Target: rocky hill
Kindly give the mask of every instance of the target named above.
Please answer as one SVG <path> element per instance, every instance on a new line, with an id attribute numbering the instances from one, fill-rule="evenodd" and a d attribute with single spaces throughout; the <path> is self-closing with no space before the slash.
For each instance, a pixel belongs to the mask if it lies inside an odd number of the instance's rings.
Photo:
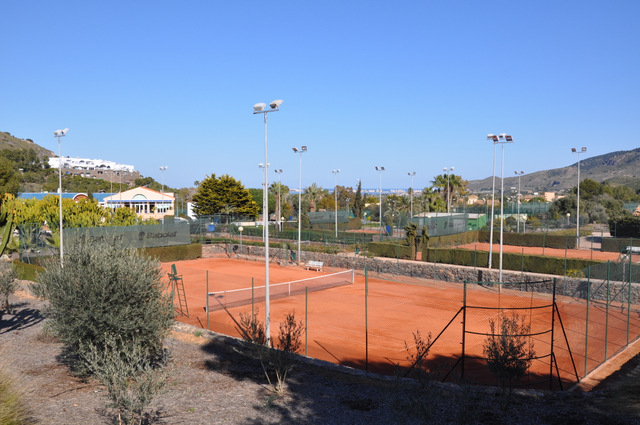
<path id="1" fill-rule="evenodd" d="M 11 149 L 15 150 L 32 148 L 40 158 L 46 157 L 46 158 L 57 155 L 55 153 L 49 150 L 42 147 L 35 143 L 30 139 L 23 139 L 17 138 L 13 136 L 8 132 L 0 132 L 0 150 L 5 149 Z M 52 144 L 56 142 L 54 141 L 52 136 Z"/>
<path id="2" fill-rule="evenodd" d="M 619 151 L 585 159 L 581 159 L 580 172 L 581 179 L 588 178 L 600 182 L 608 182 L 612 184 L 623 184 L 636 190 L 640 190 L 640 148 L 628 151 Z M 521 178 L 521 191 L 525 193 L 550 191 L 557 192 L 564 192 L 575 186 L 577 182 L 577 162 L 567 167 L 525 174 Z M 469 189 L 474 193 L 492 192 L 492 176 L 482 180 L 469 181 Z M 510 176 L 504 182 L 505 188 L 517 187 L 519 178 Z M 496 187 L 499 187 L 499 177 L 496 181 Z"/>

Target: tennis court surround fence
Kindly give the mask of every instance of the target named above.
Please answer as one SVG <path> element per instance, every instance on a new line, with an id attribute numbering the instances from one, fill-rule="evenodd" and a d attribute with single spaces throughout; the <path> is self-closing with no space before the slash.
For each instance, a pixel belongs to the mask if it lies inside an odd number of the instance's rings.
<path id="1" fill-rule="evenodd" d="M 336 296 L 331 322 L 351 321 L 351 313 L 340 318 L 340 312 L 360 311 L 361 332 L 330 330 L 343 333 L 343 344 L 329 348 L 332 357 L 345 365 L 387 374 L 395 374 L 399 365 L 408 365 L 406 342 L 411 350 L 413 335 L 405 330 L 389 331 L 387 317 L 393 317 L 412 326 L 424 336 L 430 333 L 433 339 L 442 332 L 441 337 L 434 341 L 429 354 L 429 365 L 434 379 L 497 384 L 488 373 L 482 347 L 489 333 L 489 320 L 501 313 L 517 312 L 532 324 L 531 337 L 537 354 L 530 373 L 518 383 L 524 387 L 566 389 L 621 351 L 640 336 L 640 286 L 633 281 L 633 276 L 640 274 L 634 265 L 631 275 L 613 263 L 609 263 L 609 272 L 602 275 L 600 265 L 584 270 L 585 278 L 561 278 L 553 280 L 547 275 L 503 271 L 504 283 L 498 286 L 498 270 L 391 259 L 369 258 L 351 255 L 336 255 L 302 251 L 302 261 L 322 261 L 327 272 L 354 268 L 357 280 L 366 275 L 360 306 Z M 246 247 L 232 255 L 264 262 L 264 248 L 255 246 Z M 447 289 L 461 291 L 472 296 L 461 296 L 455 307 L 445 294 Z M 309 322 L 307 332 L 313 336 L 328 332 Z M 361 357 L 352 359 L 343 347 L 358 347 Z M 450 357 L 452 340 L 460 351 L 458 356 Z M 306 302 L 310 310 L 314 308 L 314 294 L 310 293 Z M 284 267 L 294 265 L 290 258 L 277 264 Z M 218 245 L 218 255 L 227 256 L 224 245 Z M 464 306 L 467 317 L 453 314 Z M 442 310 L 434 317 L 432 307 L 442 305 Z M 384 356 L 369 356 L 370 352 L 386 352 Z M 384 297 L 383 306 L 370 300 Z M 271 249 L 271 257 L 278 257 L 277 249 Z"/>

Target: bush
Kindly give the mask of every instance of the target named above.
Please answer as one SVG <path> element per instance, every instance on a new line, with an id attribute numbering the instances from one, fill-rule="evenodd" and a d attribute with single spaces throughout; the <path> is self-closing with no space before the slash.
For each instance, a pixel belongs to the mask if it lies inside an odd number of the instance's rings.
<path id="1" fill-rule="evenodd" d="M 171 297 L 165 294 L 165 285 L 161 280 L 162 274 L 157 262 L 146 256 L 138 254 L 135 249 L 104 244 L 88 245 L 80 243 L 70 245 L 65 254 L 64 268 L 56 261 L 50 262 L 44 271 L 40 273 L 33 289 L 35 294 L 49 301 L 46 313 L 51 320 L 51 327 L 57 337 L 62 341 L 72 367 L 81 373 L 88 372 L 86 368 L 90 345 L 101 351 L 107 350 L 107 338 L 117 335 L 123 346 L 131 348 L 137 345 L 149 359 L 163 358 L 163 339 L 169 333 L 175 315 Z"/>
<path id="2" fill-rule="evenodd" d="M 117 416 L 118 424 L 141 424 L 145 416 L 145 410 L 149 405 L 154 397 L 162 391 L 166 384 L 168 374 L 161 367 L 164 362 L 157 364 L 152 363 L 141 348 L 141 344 L 135 343 L 131 346 L 124 344 L 118 336 L 108 336 L 105 342 L 105 346 L 99 348 L 90 343 L 87 347 L 87 358 L 89 370 L 107 389 L 106 396 L 110 402 L 106 406 L 117 409 Z"/>
<path id="3" fill-rule="evenodd" d="M 249 356 L 259 359 L 264 373 L 269 384 L 275 393 L 281 395 L 285 390 L 285 385 L 287 377 L 294 364 L 294 354 L 298 352 L 302 345 L 302 337 L 304 330 L 304 323 L 295 321 L 295 315 L 292 311 L 285 317 L 285 321 L 280 323 L 278 338 L 278 348 L 271 348 L 267 346 L 264 324 L 257 317 L 257 313 L 252 315 L 241 313 L 239 325 L 237 329 L 244 340 L 253 343 L 249 351 Z"/>
<path id="4" fill-rule="evenodd" d="M 496 319 L 489 319 L 490 333 L 483 346 L 483 351 L 487 359 L 488 367 L 498 380 L 503 390 L 508 389 L 508 394 L 504 406 L 507 407 L 513 385 L 526 374 L 535 355 L 534 347 L 529 334 L 530 326 L 525 323 L 525 317 L 514 313 L 509 316 L 503 313 Z"/>
<path id="5" fill-rule="evenodd" d="M 7 261 L 0 261 L 0 306 L 7 314 L 11 314 L 12 310 L 9 297 L 15 293 L 19 287 L 19 283 L 16 279 L 16 276 L 11 263 Z"/>

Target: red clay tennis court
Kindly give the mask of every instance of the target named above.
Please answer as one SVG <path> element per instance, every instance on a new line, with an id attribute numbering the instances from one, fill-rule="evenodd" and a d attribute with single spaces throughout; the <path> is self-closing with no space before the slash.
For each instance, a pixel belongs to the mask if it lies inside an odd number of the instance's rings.
<path id="1" fill-rule="evenodd" d="M 419 330 L 424 338 L 431 332 L 433 338 L 443 331 L 429 352 L 430 367 L 442 376 L 453 369 L 449 379 L 459 378 L 463 328 L 461 310 L 464 295 L 463 284 L 413 278 L 403 283 L 369 277 L 366 287 L 363 273 L 356 271 L 354 283 L 309 293 L 271 300 L 271 337 L 276 338 L 280 323 L 289 312 L 295 312 L 296 319 L 305 321 L 307 325 L 303 351 L 310 357 L 380 373 L 394 374 L 397 364 L 408 366 L 405 342 L 412 348 L 414 332 Z M 605 309 L 596 303 L 586 306 L 583 300 L 560 296 L 556 298 L 560 319 L 553 315 L 550 295 L 500 289 L 491 285 L 468 285 L 464 373 L 467 380 L 480 383 L 494 383 L 482 358 L 482 346 L 486 337 L 479 334 L 488 332 L 490 319 L 500 314 L 496 307 L 519 311 L 530 324 L 534 349 L 541 358 L 533 362 L 528 380 L 531 387 L 539 381 L 548 386 L 550 372 L 560 376 L 565 388 L 610 357 L 640 335 L 640 317 L 638 306 Z M 258 312 L 258 318 L 264 322 L 264 302 L 210 311 L 208 319 L 205 311 L 208 278 L 208 292 L 252 287 L 264 285 L 264 262 L 224 258 L 210 258 L 176 262 L 177 271 L 183 278 L 190 315 L 178 317 L 180 321 L 211 330 L 227 335 L 238 336 L 236 325 L 241 313 Z M 270 264 L 270 284 L 321 276 L 338 270 L 312 271 L 300 266 L 282 266 Z M 549 355 L 553 333 L 555 362 L 552 370 Z M 161 265 L 165 272 L 170 270 L 171 263 Z M 493 309 L 479 308 L 474 310 L 469 306 L 489 306 Z"/>

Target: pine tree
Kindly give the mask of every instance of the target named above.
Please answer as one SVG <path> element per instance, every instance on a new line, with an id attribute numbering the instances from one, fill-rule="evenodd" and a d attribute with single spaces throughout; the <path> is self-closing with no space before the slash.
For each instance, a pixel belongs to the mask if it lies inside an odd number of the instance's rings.
<path id="1" fill-rule="evenodd" d="M 228 175 L 218 177 L 214 174 L 207 177 L 201 182 L 193 199 L 195 204 L 194 209 L 197 215 L 201 216 L 221 213 L 231 207 L 235 207 L 235 213 L 241 216 L 254 218 L 258 216 L 259 210 L 258 204 L 253 200 L 249 191 L 245 189 L 241 182 Z"/>

